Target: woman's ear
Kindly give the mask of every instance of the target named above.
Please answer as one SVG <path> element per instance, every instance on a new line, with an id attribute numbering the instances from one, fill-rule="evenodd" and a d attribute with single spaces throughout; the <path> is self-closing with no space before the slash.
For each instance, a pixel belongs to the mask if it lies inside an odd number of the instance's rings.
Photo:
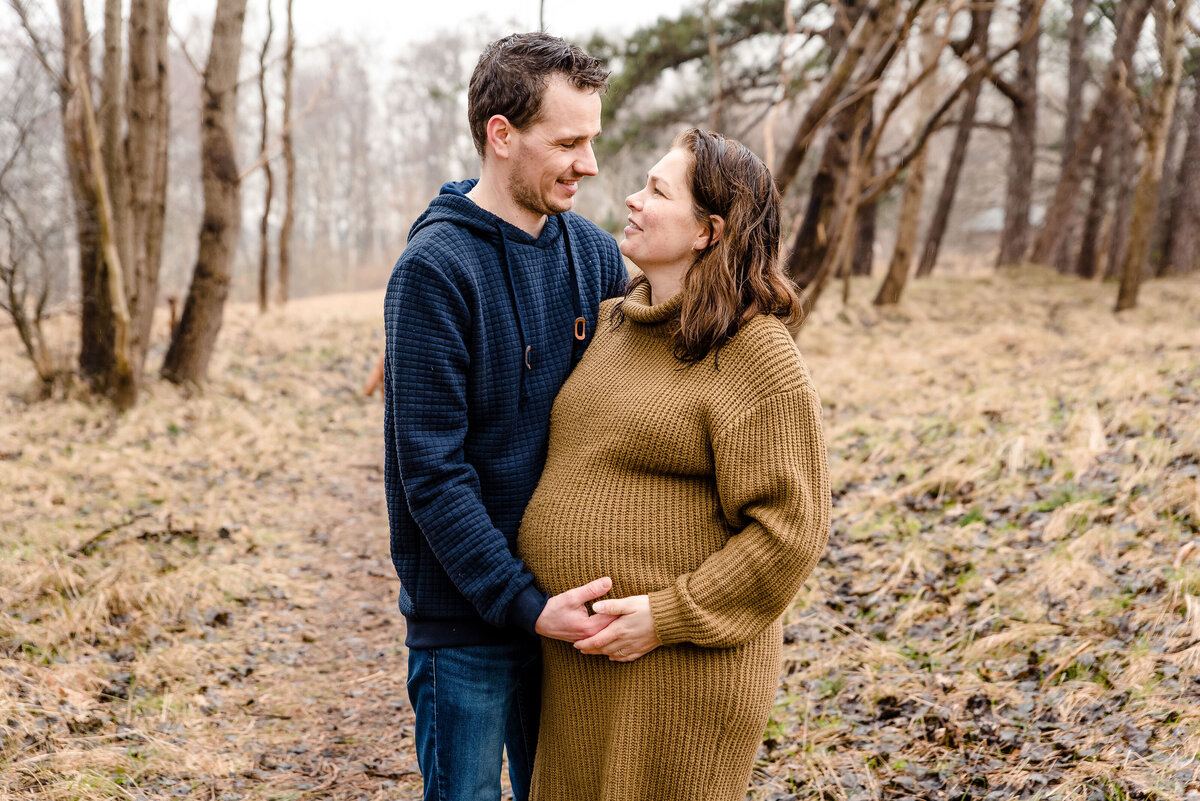
<path id="1" fill-rule="evenodd" d="M 725 221 L 720 215 L 710 214 L 708 222 L 708 231 L 698 236 L 694 244 L 693 249 L 703 251 L 720 241 L 724 229 Z"/>

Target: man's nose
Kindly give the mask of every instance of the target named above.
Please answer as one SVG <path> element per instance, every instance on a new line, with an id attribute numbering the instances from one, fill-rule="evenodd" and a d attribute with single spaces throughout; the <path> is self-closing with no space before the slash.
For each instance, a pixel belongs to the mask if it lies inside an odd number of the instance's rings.
<path id="1" fill-rule="evenodd" d="M 577 159 L 573 167 L 578 174 L 586 176 L 594 176 L 598 174 L 598 167 L 594 152 L 592 145 L 589 142 L 584 148 L 579 159 Z"/>

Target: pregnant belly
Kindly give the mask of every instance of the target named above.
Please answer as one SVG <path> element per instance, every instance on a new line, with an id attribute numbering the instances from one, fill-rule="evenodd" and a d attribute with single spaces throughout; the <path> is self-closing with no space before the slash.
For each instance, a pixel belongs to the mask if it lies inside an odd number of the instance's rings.
<path id="1" fill-rule="evenodd" d="M 711 553 L 723 546 L 730 534 L 721 517 L 715 493 L 704 481 L 661 481 L 654 492 L 565 492 L 544 480 L 529 503 L 518 535 L 517 552 L 533 574 L 540 589 L 554 595 L 605 575 L 613 579 L 612 597 L 645 594 L 672 584 L 677 577 L 695 570 Z"/>

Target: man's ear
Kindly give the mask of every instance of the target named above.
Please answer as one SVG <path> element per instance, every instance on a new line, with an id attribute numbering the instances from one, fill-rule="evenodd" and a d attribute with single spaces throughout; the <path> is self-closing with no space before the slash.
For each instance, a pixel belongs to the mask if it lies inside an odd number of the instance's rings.
<path id="1" fill-rule="evenodd" d="M 716 244 L 722 237 L 725 224 L 724 220 L 720 215 L 711 214 L 709 218 L 708 232 L 702 234 L 698 236 L 693 246 L 694 250 L 702 251 Z"/>
<path id="2" fill-rule="evenodd" d="M 509 154 L 511 136 L 514 129 L 505 116 L 496 114 L 489 119 L 486 126 L 487 140 L 489 146 L 500 158 L 507 158 Z"/>

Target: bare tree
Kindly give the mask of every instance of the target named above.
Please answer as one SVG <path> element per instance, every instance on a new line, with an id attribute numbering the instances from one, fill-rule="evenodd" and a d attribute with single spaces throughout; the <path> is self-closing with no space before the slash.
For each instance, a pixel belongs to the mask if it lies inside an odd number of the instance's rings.
<path id="1" fill-rule="evenodd" d="M 1164 257 L 1159 266 L 1158 275 L 1189 272 L 1200 266 L 1200 70 L 1193 79 L 1193 106 L 1188 117 L 1187 128 L 1188 132 L 1175 191 L 1170 208 L 1167 241 L 1164 248 Z"/>
<path id="2" fill-rule="evenodd" d="M 263 162 L 264 178 L 264 203 L 259 228 L 258 299 L 260 314 L 268 309 L 270 244 L 268 236 L 269 230 L 269 221 L 274 191 L 273 173 L 269 158 Z M 267 20 L 267 29 L 259 54 L 259 67 L 258 84 L 262 121 L 262 127 L 260 141 L 260 151 L 265 154 L 268 148 L 269 130 L 269 105 L 266 87 L 267 57 L 274 28 L 274 24 L 271 2 L 267 0 L 266 4 Z"/>
<path id="3" fill-rule="evenodd" d="M 1037 85 L 1040 44 L 1040 28 L 1039 19 L 1041 4 L 1036 0 L 1019 0 L 1019 26 L 1024 38 L 1019 49 L 1016 81 L 1011 85 L 997 77 L 995 83 L 1012 102 L 1012 117 L 1009 125 L 1010 145 L 1004 223 L 997 260 L 998 267 L 1021 262 L 1027 250 L 1031 233 L 1030 214 L 1037 143 Z"/>
<path id="4" fill-rule="evenodd" d="M 235 152 L 237 92 L 246 0 L 218 0 L 208 61 L 204 74 L 202 134 L 202 167 L 205 207 L 196 265 L 184 309 L 163 365 L 162 376 L 175 383 L 199 383 L 205 379 L 221 324 L 231 276 L 231 267 L 240 231 L 240 184 Z"/>
<path id="5" fill-rule="evenodd" d="M 926 236 L 925 245 L 915 274 L 917 278 L 927 276 L 933 271 L 949 219 L 975 122 L 979 97 L 983 83 L 983 74 L 977 71 L 966 79 L 966 90 L 954 141 L 942 186 Z M 975 48 L 981 60 L 986 58 L 989 39 L 989 29 L 992 12 L 991 4 L 980 4 L 972 9 L 972 23 L 967 38 L 952 45 L 960 56 Z"/>
<path id="6" fill-rule="evenodd" d="M 54 238 L 64 222 L 54 210 L 58 204 L 52 188 L 58 182 L 46 180 L 40 169 L 53 160 L 46 142 L 49 109 L 37 100 L 45 88 L 36 64 L 22 52 L 8 66 L 12 70 L 3 75 L 3 116 L 0 120 L 0 308 L 11 320 L 39 379 L 41 397 L 48 397 L 69 377 L 63 361 L 48 345 L 42 329 L 51 296 L 51 264 Z"/>
<path id="7" fill-rule="evenodd" d="M 1046 264 L 1057 249 L 1066 228 L 1065 221 L 1074 203 L 1084 176 L 1084 165 L 1089 163 L 1105 132 L 1109 130 L 1116 105 L 1126 91 L 1127 81 L 1138 39 L 1150 8 L 1151 0 L 1122 0 L 1117 9 L 1117 35 L 1113 47 L 1113 53 L 1102 89 L 1078 138 L 1070 159 L 1059 178 L 1052 201 L 1045 215 L 1045 222 L 1034 243 L 1030 259 L 1033 263 Z"/>
<path id="8" fill-rule="evenodd" d="M 1066 102 L 1062 149 L 1062 167 L 1064 171 L 1070 160 L 1083 123 L 1083 91 L 1087 76 L 1086 50 L 1087 32 L 1087 16 L 1090 0 L 1072 0 L 1072 13 L 1068 28 L 1068 88 Z M 1055 258 L 1056 266 L 1060 273 L 1073 272 L 1073 244 L 1078 238 L 1079 219 L 1075 213 L 1071 213 L 1068 219 L 1069 230 L 1063 238 Z"/>
<path id="9" fill-rule="evenodd" d="M 1115 310 L 1120 311 L 1135 307 L 1141 280 L 1148 259 L 1150 239 L 1157 209 L 1158 188 L 1161 181 L 1167 135 L 1177 98 L 1181 79 L 1189 0 L 1173 0 L 1161 18 L 1163 28 L 1160 40 L 1162 76 L 1154 88 L 1144 124 L 1145 153 L 1134 196 L 1130 235 L 1121 270 L 1121 280 Z"/>
<path id="10" fill-rule="evenodd" d="M 924 195 L 927 149 L 923 149 L 909 167 L 905 178 L 894 248 L 887 274 L 874 300 L 874 305 L 893 305 L 899 302 L 906 283 L 917 241 L 921 207 Z M 934 16 L 931 12 L 921 19 L 920 49 L 921 69 L 925 70 L 936 67 L 944 42 L 934 29 Z M 921 120 L 927 119 L 935 110 L 937 98 L 937 83 L 931 79 L 923 83 L 918 92 Z"/>
<path id="11" fill-rule="evenodd" d="M 282 130 L 283 153 L 285 165 L 284 214 L 279 236 L 278 249 L 278 299 L 280 304 L 286 304 L 289 294 L 291 266 L 291 243 L 295 212 L 296 163 L 292 135 L 295 36 L 293 21 L 293 0 L 287 0 L 286 13 L 286 37 L 283 79 L 284 100 L 281 124 Z"/>

